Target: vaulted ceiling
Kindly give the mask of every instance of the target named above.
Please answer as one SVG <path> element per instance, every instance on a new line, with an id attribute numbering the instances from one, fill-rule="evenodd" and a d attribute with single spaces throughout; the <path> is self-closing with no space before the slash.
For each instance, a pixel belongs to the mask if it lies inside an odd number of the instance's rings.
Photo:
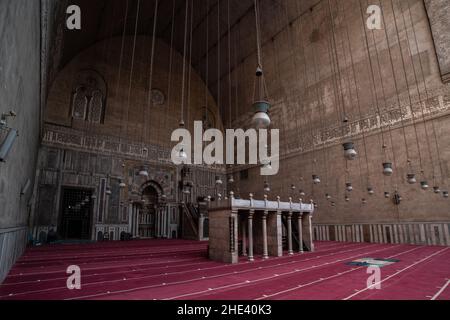
<path id="1" fill-rule="evenodd" d="M 156 18 L 156 36 L 173 45 L 173 48 L 182 54 L 184 50 L 184 39 L 186 6 L 188 2 L 193 4 L 193 10 L 189 12 L 188 31 L 192 28 L 192 56 L 190 60 L 193 67 L 207 83 L 213 93 L 219 78 L 223 78 L 243 60 L 254 55 L 256 50 L 255 35 L 254 0 L 159 0 Z M 127 35 L 152 35 L 155 13 L 156 0 L 75 0 L 70 3 L 77 5 L 81 8 L 82 20 L 82 29 L 78 31 L 72 31 L 65 29 L 60 69 L 78 54 L 97 42 L 113 37 Z M 262 37 L 264 41 L 271 38 L 306 11 L 322 0 L 259 0 L 261 13 Z M 286 12 L 285 16 L 281 18 L 279 12 Z"/>

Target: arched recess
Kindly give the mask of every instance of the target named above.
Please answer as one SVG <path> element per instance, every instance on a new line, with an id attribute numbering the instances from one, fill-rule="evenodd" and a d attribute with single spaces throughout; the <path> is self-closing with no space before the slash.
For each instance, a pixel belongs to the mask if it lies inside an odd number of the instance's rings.
<path id="1" fill-rule="evenodd" d="M 139 192 L 142 196 L 148 187 L 152 187 L 157 192 L 159 201 L 163 198 L 164 193 L 162 187 L 156 182 L 152 180 L 150 180 L 141 185 Z"/>

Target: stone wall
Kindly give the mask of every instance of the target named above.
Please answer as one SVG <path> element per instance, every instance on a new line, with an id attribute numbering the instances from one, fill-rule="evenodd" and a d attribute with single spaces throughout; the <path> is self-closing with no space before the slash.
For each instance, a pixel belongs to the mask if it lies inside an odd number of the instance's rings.
<path id="1" fill-rule="evenodd" d="M 7 113 L 11 110 L 16 113 L 18 117 L 8 119 L 8 127 L 18 130 L 19 134 L 14 143 L 5 162 L 0 164 L 0 284 L 12 265 L 22 253 L 26 244 L 28 223 L 39 140 L 40 108 L 40 1 L 19 0 L 17 1 L 0 1 L 0 94 L 1 98 L 0 107 L 0 114 Z M 5 131 L 0 128 L 0 145 L 4 143 Z"/>
<path id="2" fill-rule="evenodd" d="M 424 0 L 435 44 L 438 59 L 442 78 L 444 82 L 450 82 L 450 34 L 448 31 L 450 28 L 450 8 L 447 0 Z"/>
<path id="3" fill-rule="evenodd" d="M 140 202 L 143 189 L 149 183 L 154 183 L 169 206 L 176 207 L 182 198 L 179 182 L 181 178 L 181 167 L 173 164 L 170 158 L 174 144 L 170 140 L 172 131 L 179 127 L 179 121 L 183 118 L 188 129 L 192 129 L 195 120 L 207 121 L 210 126 L 222 128 L 217 107 L 202 81 L 190 67 L 186 64 L 185 83 L 185 99 L 182 103 L 183 57 L 174 51 L 171 64 L 169 47 L 162 41 L 156 41 L 154 65 L 151 69 L 151 38 L 139 35 L 134 43 L 134 37 L 113 38 L 101 42 L 81 53 L 57 74 L 50 90 L 46 108 L 44 133 L 38 163 L 35 206 L 32 218 L 33 234 L 37 239 L 41 234 L 45 235 L 50 226 L 59 227 L 62 191 L 66 187 L 89 189 L 97 196 L 94 201 L 92 239 L 96 236 L 97 231 L 113 230 L 116 235 L 119 229 L 130 232 L 131 223 L 126 213 L 130 204 Z M 209 168 L 195 165 L 191 170 L 192 189 L 188 201 L 197 202 L 197 197 L 214 196 L 216 192 L 215 177 L 218 173 L 225 182 L 224 168 Z M 149 178 L 139 177 L 139 171 L 144 166 L 148 169 Z M 123 180 L 128 186 L 122 190 L 118 187 Z M 223 185 L 217 192 L 225 193 Z M 205 109 L 206 99 L 209 105 Z M 109 196 L 106 189 L 112 192 Z"/>
<path id="4" fill-rule="evenodd" d="M 394 0 L 369 1 L 363 0 L 335 1 L 322 0 L 299 6 L 297 1 L 262 3 L 263 60 L 270 99 L 273 104 L 270 114 L 273 128 L 280 129 L 281 158 L 280 173 L 267 179 L 271 186 L 270 199 L 280 195 L 285 202 L 289 196 L 300 198 L 299 190 L 306 192 L 305 200 L 314 199 L 318 205 L 313 222 L 321 224 L 364 223 L 389 223 L 435 221 L 449 221 L 450 201 L 431 191 L 421 191 L 418 184 L 410 185 L 405 181 L 407 173 L 415 173 L 418 180 L 427 180 L 431 189 L 435 185 L 444 190 L 449 190 L 450 145 L 446 137 L 449 133 L 450 87 L 442 82 L 439 65 L 446 56 L 438 53 L 447 45 L 443 26 L 432 33 L 423 1 L 419 0 L 398 1 Z M 249 128 L 252 115 L 254 72 L 256 65 L 253 13 L 248 13 L 232 31 L 232 38 L 238 49 L 238 66 L 231 71 L 234 96 L 225 95 L 221 104 L 228 107 L 222 108 L 224 119 L 228 119 L 231 110 L 233 127 Z M 234 169 L 237 182 L 233 190 L 244 198 L 251 192 L 262 198 L 264 177 L 259 176 L 259 168 L 243 167 Z M 380 5 L 382 12 L 382 30 L 369 30 L 366 26 L 366 10 L 370 4 Z M 353 140 L 359 154 L 358 159 L 346 163 L 341 143 Z M 394 162 L 394 173 L 392 177 L 382 176 L 382 162 Z M 345 201 L 345 182 L 353 183 L 354 191 L 349 194 L 350 202 Z M 397 189 L 403 199 L 400 205 L 395 205 L 392 196 Z M 318 174 L 323 182 L 319 185 L 312 185 L 311 174 Z M 227 92 L 228 79 L 225 75 L 221 82 L 222 92 Z M 240 170 L 248 170 L 248 178 L 239 180 Z M 448 9 L 447 1 L 436 1 L 435 5 Z M 446 15 L 439 14 L 436 23 L 444 24 Z M 368 186 L 376 190 L 372 197 L 367 191 Z M 392 193 L 389 199 L 384 198 L 384 191 Z M 324 196 L 327 192 L 333 197 L 329 202 Z M 342 123 L 345 116 L 349 122 Z M 291 191 L 292 183 L 297 187 Z"/>

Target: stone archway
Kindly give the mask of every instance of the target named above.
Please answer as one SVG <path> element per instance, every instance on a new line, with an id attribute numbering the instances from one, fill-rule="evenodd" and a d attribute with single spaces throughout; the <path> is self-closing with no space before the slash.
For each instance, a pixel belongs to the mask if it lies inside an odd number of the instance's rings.
<path id="1" fill-rule="evenodd" d="M 164 193 L 162 188 L 159 183 L 156 182 L 152 180 L 150 180 L 141 185 L 141 186 L 139 189 L 139 191 L 140 195 L 144 195 L 145 191 L 149 188 L 153 188 L 156 192 L 158 196 L 159 201 L 161 201 L 164 197 Z"/>

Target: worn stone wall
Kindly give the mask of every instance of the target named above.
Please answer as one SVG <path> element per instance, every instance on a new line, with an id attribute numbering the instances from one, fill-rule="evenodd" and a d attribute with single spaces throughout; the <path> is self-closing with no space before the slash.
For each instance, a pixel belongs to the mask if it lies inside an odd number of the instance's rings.
<path id="1" fill-rule="evenodd" d="M 149 143 L 166 147 L 174 146 L 170 141 L 172 131 L 178 128 L 182 115 L 188 129 L 192 129 L 194 120 L 202 120 L 206 116 L 213 127 L 222 128 L 219 113 L 215 103 L 199 76 L 186 63 L 185 80 L 185 100 L 182 105 L 183 57 L 173 50 L 172 67 L 169 59 L 171 50 L 163 41 L 156 41 L 154 67 L 150 68 L 152 37 L 138 36 L 134 46 L 134 38 L 130 37 L 119 37 L 106 40 L 81 53 L 56 76 L 48 97 L 45 119 L 47 123 L 68 127 L 85 132 L 89 135 L 95 134 L 129 140 L 138 143 Z M 105 83 L 101 85 L 104 92 L 104 113 L 101 126 L 71 118 L 74 94 L 85 73 L 92 77 L 97 77 Z M 152 94 L 149 98 L 150 75 L 152 72 L 151 89 L 162 93 L 163 99 L 152 103 L 148 100 L 159 98 Z M 172 70 L 169 78 L 169 69 Z M 208 107 L 205 113 L 206 102 Z"/>
<path id="2" fill-rule="evenodd" d="M 442 78 L 444 82 L 450 82 L 450 34 L 448 31 L 450 28 L 450 7 L 447 0 L 425 0 L 424 3 L 425 3 L 435 45 Z"/>
<path id="3" fill-rule="evenodd" d="M 5 162 L 0 164 L 0 283 L 4 279 L 10 267 L 22 253 L 26 243 L 28 221 L 30 209 L 30 201 L 33 191 L 33 182 L 39 141 L 40 81 L 40 1 L 19 0 L 17 1 L 0 1 L 0 94 L 1 98 L 0 107 L 0 114 L 7 113 L 11 110 L 16 113 L 17 117 L 8 119 L 8 127 L 18 130 L 19 134 Z M 3 144 L 5 133 L 4 129 L 0 129 L 0 145 Z M 28 184 L 25 194 L 20 194 Z"/>
<path id="4" fill-rule="evenodd" d="M 436 52 L 436 35 L 432 35 L 423 1 L 417 0 L 400 1 L 394 0 L 369 1 L 363 0 L 335 1 L 321 0 L 308 7 L 297 6 L 295 1 L 280 2 L 284 8 L 276 4 L 262 3 L 263 60 L 270 101 L 274 104 L 270 112 L 273 128 L 281 129 L 281 168 L 278 175 L 266 178 L 271 186 L 270 198 L 280 195 L 285 201 L 290 195 L 298 200 L 300 188 L 306 192 L 305 200 L 314 199 L 318 205 L 314 219 L 315 223 L 328 224 L 415 221 L 449 221 L 450 201 L 431 191 L 421 191 L 418 184 L 410 185 L 406 183 L 406 173 L 416 173 L 418 181 L 426 179 L 431 187 L 438 184 L 441 190 L 449 190 L 450 145 L 446 137 L 450 131 L 449 112 L 450 87 L 442 82 Z M 221 106 L 224 119 L 228 119 L 230 111 L 233 127 L 249 128 L 252 115 L 254 72 L 256 65 L 254 29 L 254 15 L 250 12 L 232 31 L 231 36 L 237 48 L 239 65 L 232 70 L 232 98 L 225 94 Z M 259 168 L 249 167 L 248 179 L 239 180 L 241 168 L 234 169 L 237 182 L 232 188 L 244 198 L 251 192 L 258 198 L 262 198 L 264 178 L 259 175 Z M 382 30 L 369 30 L 366 26 L 366 10 L 370 4 L 380 5 L 382 12 Z M 358 160 L 345 162 L 341 143 L 354 141 L 359 155 Z M 383 177 L 382 162 L 394 162 L 394 176 Z M 397 189 L 403 199 L 400 205 L 395 205 L 392 198 L 384 199 L 384 192 L 389 191 L 393 195 Z M 354 189 L 349 202 L 345 202 L 345 182 L 352 182 Z M 221 80 L 221 92 L 228 92 L 228 77 Z M 312 174 L 321 175 L 321 185 L 312 185 Z M 440 43 L 446 43 L 444 30 L 438 29 Z M 376 190 L 372 197 L 366 192 L 369 186 Z M 329 202 L 324 198 L 327 192 L 333 197 Z M 447 2 L 438 2 L 447 9 Z M 294 192 L 290 187 L 293 183 L 296 187 Z M 344 117 L 349 119 L 344 125 Z M 411 162 L 409 167 L 407 153 Z"/>
<path id="5" fill-rule="evenodd" d="M 170 141 L 172 131 L 179 127 L 179 121 L 183 118 L 188 129 L 192 131 L 194 120 L 207 121 L 211 127 L 222 127 L 216 105 L 202 81 L 185 61 L 185 100 L 182 105 L 183 69 L 183 57 L 173 51 L 173 61 L 169 59 L 171 50 L 163 41 L 156 41 L 154 65 L 151 69 L 151 37 L 138 36 L 135 43 L 133 37 L 113 38 L 100 42 L 80 54 L 57 74 L 50 90 L 45 115 L 43 145 L 40 151 L 37 175 L 37 199 L 33 213 L 33 234 L 37 238 L 52 226 L 59 228 L 62 190 L 65 186 L 90 189 L 97 196 L 94 203 L 92 239 L 98 231 L 119 226 L 126 231 L 130 222 L 122 217 L 132 201 L 139 202 L 145 185 L 150 182 L 157 184 L 168 204 L 176 205 L 182 198 L 179 182 L 182 168 L 171 163 L 171 149 L 175 144 Z M 214 177 L 218 172 L 225 182 L 224 168 L 206 168 L 198 166 L 191 169 L 192 186 L 189 200 L 195 202 L 198 196 L 214 196 L 216 192 L 224 193 L 225 185 L 216 190 Z M 144 165 L 148 170 L 149 176 L 146 180 L 137 174 Z M 99 117 L 91 117 L 91 111 L 98 107 Z M 123 180 L 128 187 L 121 191 L 118 185 Z M 101 99 L 94 100 L 95 93 L 101 93 Z M 113 193 L 107 196 L 105 186 Z M 85 96 L 80 99 L 78 95 L 81 91 Z"/>

